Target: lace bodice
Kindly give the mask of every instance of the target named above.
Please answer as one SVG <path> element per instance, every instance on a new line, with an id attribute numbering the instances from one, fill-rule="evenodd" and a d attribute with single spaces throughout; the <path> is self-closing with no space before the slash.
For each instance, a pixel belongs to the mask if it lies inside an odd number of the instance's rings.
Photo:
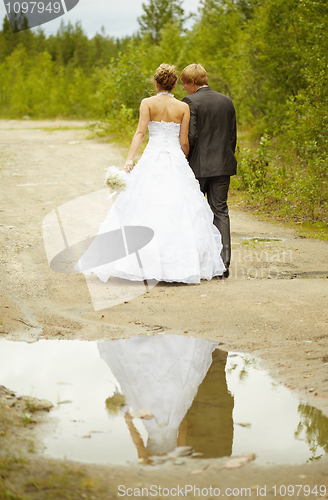
<path id="1" fill-rule="evenodd" d="M 161 150 L 168 151 L 172 149 L 179 148 L 180 150 L 179 134 L 180 136 L 180 127 L 181 125 L 174 122 L 156 121 L 150 121 L 148 126 L 149 132 L 149 141 L 148 146 L 151 148 L 160 148 Z"/>

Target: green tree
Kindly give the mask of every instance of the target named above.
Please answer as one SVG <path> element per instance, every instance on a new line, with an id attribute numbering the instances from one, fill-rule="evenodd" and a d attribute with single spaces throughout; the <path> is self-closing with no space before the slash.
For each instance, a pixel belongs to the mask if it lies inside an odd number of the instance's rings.
<path id="1" fill-rule="evenodd" d="M 55 36 L 50 36 L 48 40 L 48 50 L 52 57 L 59 65 L 63 64 L 65 66 L 69 64 L 75 67 L 83 67 L 84 70 L 89 69 L 91 63 L 90 56 L 91 44 L 83 30 L 80 22 L 77 22 L 74 27 L 69 21 L 67 25 L 62 21 L 60 27 Z"/>
<path id="2" fill-rule="evenodd" d="M 39 37 L 29 29 L 15 33 L 13 33 L 10 23 L 6 15 L 3 21 L 2 31 L 0 33 L 0 61 L 2 61 L 15 50 L 18 45 L 21 44 L 26 48 L 28 52 L 37 51 L 37 46 L 36 39 Z"/>
<path id="3" fill-rule="evenodd" d="M 124 53 L 119 54 L 119 57 L 115 60 L 103 71 L 99 89 L 97 95 L 100 109 L 103 118 L 116 116 L 120 111 L 123 105 L 127 109 L 131 109 L 133 114 L 134 118 L 138 117 L 140 103 L 143 98 L 149 96 L 151 91 L 151 78 L 153 71 L 150 55 L 150 50 L 149 45 L 144 41 L 140 41 L 131 39 Z"/>
<path id="4" fill-rule="evenodd" d="M 167 23 L 172 22 L 170 23 L 178 22 L 181 28 L 184 21 L 185 21 L 184 10 L 182 7 L 182 0 L 149 0 L 149 4 L 147 6 L 144 2 L 142 5 L 144 12 L 138 19 L 141 33 L 144 35 L 146 34 L 150 36 L 152 41 L 158 44 L 161 38 L 161 31 Z"/>
<path id="5" fill-rule="evenodd" d="M 328 173 L 328 98 L 327 94 L 328 78 L 328 35 L 326 27 L 328 22 L 328 4 L 322 0 L 304 0 L 300 3 L 297 13 L 299 34 L 301 42 L 300 47 L 302 62 L 301 70 L 304 84 L 295 95 L 290 96 L 288 104 L 287 124 L 288 138 L 295 147 L 297 153 L 308 159 L 319 158 L 324 159 L 325 168 Z"/>
<path id="6" fill-rule="evenodd" d="M 237 5 L 241 12 L 245 20 L 251 19 L 255 14 L 256 12 L 256 8 L 260 5 L 261 1 L 262 0 L 235 0 L 235 4 Z"/>
<path id="7" fill-rule="evenodd" d="M 169 22 L 163 28 L 160 33 L 161 38 L 158 46 L 153 48 L 154 60 L 153 69 L 157 68 L 161 63 L 165 63 L 175 65 L 177 65 L 179 60 L 180 55 L 184 42 L 184 37 L 181 36 L 181 31 L 180 26 L 178 22 L 173 23 Z"/>
<path id="8" fill-rule="evenodd" d="M 181 56 L 181 63 L 183 60 L 183 65 L 197 62 L 204 65 L 209 75 L 209 80 L 210 84 L 213 89 L 223 93 L 233 95 L 233 91 L 231 83 L 235 70 L 238 38 L 243 29 L 245 24 L 245 20 L 238 5 L 232 0 L 203 0 L 201 3 L 200 20 L 193 27 L 190 33 L 187 33 L 186 40 Z"/>
<path id="9" fill-rule="evenodd" d="M 116 58 L 118 54 L 117 44 L 114 38 L 107 35 L 105 31 L 104 27 L 101 28 L 101 34 L 97 33 L 90 42 L 91 46 L 91 62 L 93 66 L 101 66 L 108 65 L 111 61 L 111 59 Z"/>

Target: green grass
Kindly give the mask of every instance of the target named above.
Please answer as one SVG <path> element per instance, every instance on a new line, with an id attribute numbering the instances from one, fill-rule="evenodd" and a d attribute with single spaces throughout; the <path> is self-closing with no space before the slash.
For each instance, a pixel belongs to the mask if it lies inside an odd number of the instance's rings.
<path id="1" fill-rule="evenodd" d="M 271 204 L 270 207 L 265 205 L 265 200 L 253 200 L 249 197 L 231 189 L 229 196 L 229 206 L 238 210 L 246 211 L 261 217 L 261 219 L 270 222 L 276 222 L 294 229 L 299 236 L 318 239 L 326 241 L 328 240 L 328 225 L 323 221 L 300 220 L 297 216 L 295 218 L 285 215 L 285 211 L 289 206 L 288 201 L 283 207 L 280 205 L 275 206 Z"/>
<path id="2" fill-rule="evenodd" d="M 235 189 L 232 184 L 232 186 L 229 192 L 229 206 L 238 210 L 246 211 L 261 217 L 261 219 L 270 222 L 276 222 L 294 229 L 299 236 L 301 236 L 328 241 L 328 224 L 324 221 L 317 221 L 303 220 L 298 217 L 286 216 L 286 213 L 290 206 L 289 202 L 287 201 L 283 204 L 274 204 L 266 205 L 265 196 L 254 199 L 246 193 L 241 192 Z"/>
<path id="3" fill-rule="evenodd" d="M 109 500 L 115 498 L 108 493 L 108 487 L 103 481 L 103 485 L 97 478 L 89 477 L 83 467 L 66 465 L 67 464 L 51 462 L 42 464 L 38 462 L 22 460 L 13 458 L 2 458 L 0 461 L 0 500 L 79 500 L 83 499 L 92 500 Z"/>
<path id="4" fill-rule="evenodd" d="M 59 470 L 53 473 L 49 470 L 41 476 L 29 480 L 24 486 L 25 491 L 27 491 L 26 500 L 56 500 L 60 499 L 67 500 L 99 498 L 102 488 L 100 488 L 97 480 L 93 478 L 88 477 L 83 470 L 77 467 L 64 466 Z"/>
<path id="5" fill-rule="evenodd" d="M 12 410 L 5 409 L 0 404 L 0 435 L 1 439 L 0 454 L 0 500 L 79 500 L 83 499 L 92 500 L 110 500 L 117 497 L 110 492 L 112 488 L 108 482 L 108 478 L 101 479 L 95 474 L 89 475 L 84 466 L 69 464 L 62 461 L 52 461 L 42 458 L 30 459 L 24 450 L 29 454 L 35 452 L 35 444 L 28 433 L 25 437 L 19 436 L 19 442 L 14 439 L 18 427 L 23 427 L 31 423 L 30 418 L 24 415 L 23 419 Z"/>
<path id="6" fill-rule="evenodd" d="M 238 137 L 237 159 L 238 159 L 237 175 L 232 177 L 229 195 L 230 206 L 239 209 L 260 215 L 263 220 L 282 223 L 296 230 L 297 234 L 307 237 L 328 240 L 328 178 L 323 168 L 321 172 L 315 170 L 314 166 L 310 163 L 306 166 L 300 163 L 300 159 L 287 150 L 284 154 L 284 158 L 278 154 L 282 146 L 278 144 L 276 140 L 271 140 L 265 133 L 259 142 L 252 137 L 250 131 L 242 131 Z"/>
<path id="7" fill-rule="evenodd" d="M 36 423 L 33 419 L 24 413 L 21 416 L 21 424 L 25 426 Z"/>
<path id="8" fill-rule="evenodd" d="M 89 128 L 89 126 L 54 126 L 52 127 L 37 127 L 34 129 L 50 132 L 60 131 L 75 130 L 88 130 Z"/>

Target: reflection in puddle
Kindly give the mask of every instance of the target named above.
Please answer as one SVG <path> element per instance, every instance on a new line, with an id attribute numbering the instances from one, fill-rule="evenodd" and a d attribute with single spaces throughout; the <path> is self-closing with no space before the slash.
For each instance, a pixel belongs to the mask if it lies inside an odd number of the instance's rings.
<path id="1" fill-rule="evenodd" d="M 186 441 L 180 444 L 191 446 L 198 452 L 202 453 L 204 458 L 215 458 L 232 455 L 233 441 L 233 418 L 234 398 L 228 391 L 226 379 L 225 369 L 227 358 L 227 353 L 217 349 L 212 354 L 213 361 L 201 385 L 199 386 L 197 394 L 193 402 L 181 424 L 180 429 Z"/>
<path id="2" fill-rule="evenodd" d="M 233 409 L 233 397 L 228 393 L 225 375 L 226 353 L 215 349 L 216 344 L 204 340 L 166 335 L 149 338 L 120 341 L 98 345 L 100 355 L 106 362 L 119 383 L 125 397 L 128 408 L 149 410 L 154 418 L 142 421 L 148 436 L 146 446 L 130 417 L 125 414 L 125 419 L 140 459 L 171 452 L 178 446 L 190 446 L 205 457 L 230 456 L 232 451 L 233 429 L 232 413 Z"/>
<path id="3" fill-rule="evenodd" d="M 312 452 L 312 456 L 309 460 L 317 460 L 321 458 L 324 453 L 328 453 L 328 419 L 324 416 L 320 410 L 305 404 L 299 404 L 300 421 L 297 429 L 295 432 L 295 437 L 303 440 L 307 442 Z"/>
<path id="4" fill-rule="evenodd" d="M 50 399 L 56 407 L 49 414 L 52 425 L 44 440 L 46 455 L 57 458 L 64 458 L 86 462 L 123 464 L 171 452 L 178 446 L 191 446 L 197 454 L 207 459 L 255 452 L 258 464 L 297 464 L 317 459 L 328 452 L 328 420 L 320 411 L 301 402 L 286 388 L 274 383 L 267 373 L 256 367 L 256 360 L 248 356 L 220 351 L 213 342 L 170 335 L 159 335 L 152 337 L 140 337 L 103 343 L 72 341 L 43 341 L 33 344 L 27 344 L 4 341 L 0 342 L 0 383 L 21 394 Z M 135 417 L 135 410 L 146 410 L 145 414 L 149 419 Z"/>

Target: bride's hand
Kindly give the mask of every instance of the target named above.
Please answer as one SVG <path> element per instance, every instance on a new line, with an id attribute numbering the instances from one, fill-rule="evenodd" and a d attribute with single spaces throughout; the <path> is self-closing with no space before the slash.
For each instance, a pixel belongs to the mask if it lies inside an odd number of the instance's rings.
<path id="1" fill-rule="evenodd" d="M 126 160 L 125 164 L 124 169 L 127 173 L 131 172 L 133 168 L 133 160 Z"/>

